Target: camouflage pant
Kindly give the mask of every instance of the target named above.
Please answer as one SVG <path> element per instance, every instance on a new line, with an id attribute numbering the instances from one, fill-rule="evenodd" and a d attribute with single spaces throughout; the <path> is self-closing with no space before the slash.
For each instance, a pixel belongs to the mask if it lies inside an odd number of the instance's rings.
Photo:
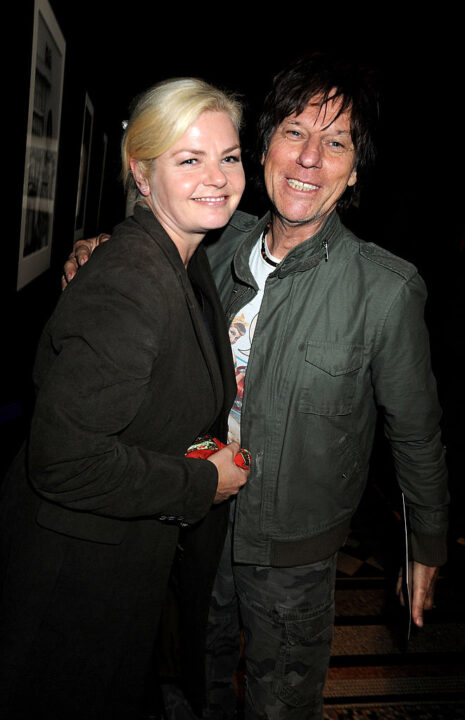
<path id="1" fill-rule="evenodd" d="M 209 707 L 204 717 L 213 720 L 230 720 L 234 717 L 235 701 L 231 679 L 237 666 L 240 652 L 239 613 L 245 641 L 244 652 L 246 671 L 245 712 L 246 720 L 315 720 L 321 718 L 323 688 L 329 662 L 334 620 L 334 594 L 336 563 L 336 555 L 326 560 L 309 565 L 290 568 L 279 568 L 239 565 L 231 566 L 230 546 L 227 541 L 214 589 L 209 620 L 207 670 Z"/>

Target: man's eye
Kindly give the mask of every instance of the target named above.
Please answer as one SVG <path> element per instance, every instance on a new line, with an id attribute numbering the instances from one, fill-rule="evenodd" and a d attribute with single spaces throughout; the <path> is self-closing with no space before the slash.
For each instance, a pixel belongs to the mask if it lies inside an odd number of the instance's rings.
<path id="1" fill-rule="evenodd" d="M 299 138 L 301 137 L 301 133 L 299 131 L 295 130 L 288 130 L 287 133 L 287 135 L 291 136 L 293 138 Z"/>
<path id="2" fill-rule="evenodd" d="M 330 150 L 334 152 L 341 153 L 345 152 L 349 149 L 350 149 L 347 143 L 341 142 L 337 140 L 328 140 L 326 144 Z"/>

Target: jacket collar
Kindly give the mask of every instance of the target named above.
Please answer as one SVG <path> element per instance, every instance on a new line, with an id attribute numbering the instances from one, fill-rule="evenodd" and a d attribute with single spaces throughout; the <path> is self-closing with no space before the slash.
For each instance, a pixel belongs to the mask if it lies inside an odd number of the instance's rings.
<path id="1" fill-rule="evenodd" d="M 318 265 L 321 261 L 326 259 L 330 260 L 331 251 L 339 240 L 342 233 L 342 224 L 336 211 L 333 211 L 318 232 L 289 251 L 285 257 L 269 277 L 277 277 L 282 278 L 292 273 L 306 271 Z M 256 288 L 256 284 L 250 271 L 249 259 L 252 248 L 258 240 L 271 218 L 271 214 L 267 213 L 257 224 L 252 232 L 248 234 L 238 249 L 234 258 L 234 269 L 237 276 L 240 280 Z"/>
<path id="2" fill-rule="evenodd" d="M 149 208 L 140 204 L 136 204 L 133 213 L 134 220 L 147 232 L 161 249 L 173 267 L 183 275 L 185 269 L 178 250 L 176 246 L 159 222 L 157 218 Z"/>

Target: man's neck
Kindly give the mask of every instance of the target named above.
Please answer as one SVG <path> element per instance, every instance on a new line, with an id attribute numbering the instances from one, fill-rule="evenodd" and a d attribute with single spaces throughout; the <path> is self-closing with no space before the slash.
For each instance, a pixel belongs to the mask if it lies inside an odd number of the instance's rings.
<path id="1" fill-rule="evenodd" d="M 277 259 L 281 260 L 295 247 L 316 234 L 321 228 L 327 216 L 316 219 L 311 222 L 300 224 L 294 224 L 273 213 L 272 217 L 270 230 L 267 234 L 267 245 L 270 253 Z"/>

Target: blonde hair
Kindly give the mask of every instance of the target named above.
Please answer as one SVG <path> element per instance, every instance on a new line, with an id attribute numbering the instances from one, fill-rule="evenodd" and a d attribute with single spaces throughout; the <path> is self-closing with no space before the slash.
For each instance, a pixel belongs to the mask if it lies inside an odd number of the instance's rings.
<path id="1" fill-rule="evenodd" d="M 127 189 L 134 184 L 130 167 L 130 158 L 135 159 L 144 175 L 148 176 L 154 159 L 170 148 L 188 129 L 201 113 L 208 111 L 224 112 L 229 116 L 238 133 L 242 122 L 242 105 L 237 98 L 197 78 L 174 78 L 159 83 L 145 92 L 137 99 L 122 140 L 122 177 Z"/>

